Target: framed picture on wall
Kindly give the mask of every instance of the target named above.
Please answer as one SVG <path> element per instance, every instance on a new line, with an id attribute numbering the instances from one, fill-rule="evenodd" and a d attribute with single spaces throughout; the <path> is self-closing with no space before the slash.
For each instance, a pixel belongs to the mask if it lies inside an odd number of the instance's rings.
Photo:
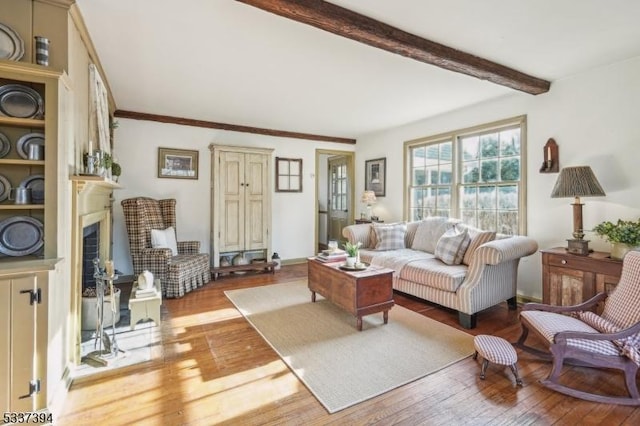
<path id="1" fill-rule="evenodd" d="M 384 197 L 386 190 L 386 158 L 379 158 L 365 161 L 365 190 L 369 190 L 374 191 L 376 197 Z"/>
<path id="2" fill-rule="evenodd" d="M 158 178 L 198 179 L 198 150 L 185 150 L 166 148 L 158 148 Z"/>

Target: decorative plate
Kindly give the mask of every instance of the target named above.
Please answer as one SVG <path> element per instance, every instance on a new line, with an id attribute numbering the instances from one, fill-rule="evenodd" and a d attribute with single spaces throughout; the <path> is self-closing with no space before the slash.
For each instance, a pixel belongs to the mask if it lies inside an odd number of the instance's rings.
<path id="1" fill-rule="evenodd" d="M 364 266 L 358 267 L 355 266 L 351 267 L 346 265 L 346 263 L 344 264 L 342 264 L 338 267 L 342 270 L 351 271 L 359 271 L 366 270 L 369 266 L 369 264 L 363 262 L 362 265 Z"/>
<path id="2" fill-rule="evenodd" d="M 24 54 L 24 42 L 16 32 L 11 28 L 1 23 L 0 24 L 0 59 L 4 59 L 17 61 L 21 59 Z"/>
<path id="3" fill-rule="evenodd" d="M 36 252 L 44 245 L 43 236 L 43 224 L 37 219 L 27 216 L 14 216 L 0 222 L 0 253 L 12 256 L 22 256 L 31 254 Z"/>
<path id="4" fill-rule="evenodd" d="M 16 144 L 16 149 L 19 156 L 24 159 L 28 159 L 29 147 L 31 144 L 35 144 L 44 146 L 45 140 L 45 136 L 43 133 L 39 133 L 30 133 L 26 134 L 19 138 Z"/>
<path id="5" fill-rule="evenodd" d="M 6 156 L 10 151 L 11 147 L 10 141 L 6 135 L 1 132 L 0 133 L 0 158 L 2 158 Z"/>
<path id="6" fill-rule="evenodd" d="M 32 175 L 26 178 L 21 182 L 19 186 L 32 189 L 31 194 L 33 204 L 44 204 L 44 195 L 45 191 L 44 182 L 44 175 Z"/>
<path id="7" fill-rule="evenodd" d="M 7 84 L 0 87 L 0 113 L 10 117 L 23 118 L 34 118 L 41 117 L 43 113 L 43 100 L 39 93 L 30 87 L 18 84 Z"/>
<path id="8" fill-rule="evenodd" d="M 0 203 L 8 198 L 10 193 L 11 185 L 9 181 L 5 176 L 1 175 L 0 176 Z"/>

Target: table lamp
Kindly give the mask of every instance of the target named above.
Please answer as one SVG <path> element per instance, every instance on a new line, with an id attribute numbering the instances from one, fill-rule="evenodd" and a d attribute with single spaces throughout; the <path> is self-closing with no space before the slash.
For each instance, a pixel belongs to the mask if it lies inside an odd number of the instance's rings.
<path id="1" fill-rule="evenodd" d="M 588 240 L 583 239 L 584 235 L 582 213 L 582 205 L 580 201 L 580 197 L 587 196 L 605 196 L 606 194 L 589 166 L 576 166 L 562 168 L 551 194 L 552 198 L 574 197 L 573 210 L 573 239 L 568 239 L 568 246 L 567 251 L 574 254 L 585 255 L 589 255 Z"/>
<path id="2" fill-rule="evenodd" d="M 361 202 L 366 204 L 367 206 L 367 219 L 371 220 L 372 214 L 372 204 L 376 202 L 376 197 L 374 191 L 368 190 L 367 190 L 362 194 L 361 201 Z"/>

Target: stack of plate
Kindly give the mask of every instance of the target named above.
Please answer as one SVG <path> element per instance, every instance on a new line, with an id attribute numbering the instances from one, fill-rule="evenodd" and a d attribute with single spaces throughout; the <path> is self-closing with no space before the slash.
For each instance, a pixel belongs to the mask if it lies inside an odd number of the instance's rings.
<path id="1" fill-rule="evenodd" d="M 43 224 L 37 219 L 27 216 L 16 216 L 0 221 L 0 253 L 10 256 L 23 256 L 35 253 L 42 248 L 44 244 L 43 235 Z"/>
<path id="2" fill-rule="evenodd" d="M 43 118 L 44 105 L 43 100 L 40 94 L 30 87 L 19 84 L 6 84 L 0 87 L 0 113 L 8 117 L 25 118 Z"/>
<path id="3" fill-rule="evenodd" d="M 2 158 L 6 156 L 10 151 L 11 147 L 10 141 L 6 135 L 4 133 L 0 132 L 0 158 Z"/>
<path id="4" fill-rule="evenodd" d="M 24 54 L 24 42 L 16 32 L 12 28 L 0 23 L 0 59 L 4 59 L 17 61 L 21 59 Z"/>

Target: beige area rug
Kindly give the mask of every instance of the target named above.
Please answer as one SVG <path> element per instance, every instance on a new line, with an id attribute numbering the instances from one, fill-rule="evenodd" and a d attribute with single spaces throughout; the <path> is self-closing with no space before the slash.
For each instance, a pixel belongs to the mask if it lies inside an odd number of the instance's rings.
<path id="1" fill-rule="evenodd" d="M 226 295 L 238 309 L 330 413 L 338 411 L 440 370 L 473 354 L 473 336 L 398 306 L 394 306 L 389 312 L 389 323 L 384 325 L 381 313 L 363 317 L 363 332 L 358 332 L 355 327 L 356 319 L 320 296 L 315 304 L 310 302 L 310 294 L 305 281 L 226 291 Z"/>

